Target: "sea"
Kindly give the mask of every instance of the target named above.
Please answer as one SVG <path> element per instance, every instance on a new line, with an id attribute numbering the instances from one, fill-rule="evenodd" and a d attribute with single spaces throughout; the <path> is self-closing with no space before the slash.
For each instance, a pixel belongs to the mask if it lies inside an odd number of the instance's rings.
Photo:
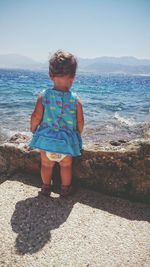
<path id="1" fill-rule="evenodd" d="M 132 76 L 121 74 L 117 75 L 111 74 L 92 74 L 78 73 L 71 90 L 77 93 L 83 104 L 85 122 L 85 126 L 83 136 L 83 143 L 88 144 L 103 144 L 107 142 L 121 140 L 127 141 L 135 139 L 142 138 L 144 133 L 144 124 L 149 120 L 150 100 L 150 76 Z M 49 80 L 48 73 L 45 72 L 24 70 L 0 69 L 0 142 L 3 142 L 16 133 L 21 133 L 29 135 L 31 138 L 30 127 L 30 118 L 34 108 L 39 93 L 48 88 L 52 87 L 52 82 Z"/>

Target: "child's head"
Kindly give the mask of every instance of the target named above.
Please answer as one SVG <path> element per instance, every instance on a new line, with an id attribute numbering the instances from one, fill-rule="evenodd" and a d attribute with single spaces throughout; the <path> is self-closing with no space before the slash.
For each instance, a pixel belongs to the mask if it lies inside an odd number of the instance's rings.
<path id="1" fill-rule="evenodd" d="M 51 57 L 49 61 L 49 71 L 50 77 L 56 77 L 69 76 L 73 78 L 75 76 L 77 67 L 77 61 L 76 59 L 71 53 L 60 50 L 56 51 Z"/>

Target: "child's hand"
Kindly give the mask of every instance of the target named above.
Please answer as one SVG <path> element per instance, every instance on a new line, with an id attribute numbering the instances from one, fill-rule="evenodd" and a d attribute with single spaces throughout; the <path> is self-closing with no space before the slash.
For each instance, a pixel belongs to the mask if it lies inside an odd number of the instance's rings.
<path id="1" fill-rule="evenodd" d="M 33 112 L 31 116 L 30 129 L 33 134 L 36 130 L 38 126 L 42 120 L 44 111 L 44 108 L 42 102 L 42 96 L 40 95 L 37 100 L 34 111 Z"/>
<path id="2" fill-rule="evenodd" d="M 77 110 L 77 129 L 80 133 L 80 135 L 83 131 L 84 125 L 84 117 L 82 104 L 80 99 L 78 97 Z"/>

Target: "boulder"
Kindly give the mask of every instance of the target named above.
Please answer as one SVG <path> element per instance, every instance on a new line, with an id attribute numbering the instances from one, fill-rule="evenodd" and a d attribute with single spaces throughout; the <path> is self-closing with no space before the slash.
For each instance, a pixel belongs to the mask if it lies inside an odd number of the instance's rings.
<path id="1" fill-rule="evenodd" d="M 150 140 L 141 139 L 139 140 L 135 140 L 128 142 L 118 142 L 116 147 L 116 142 L 112 142 L 103 147 L 97 146 L 92 148 L 92 144 L 83 150 L 81 156 L 74 158 L 73 167 L 73 173 L 75 181 L 80 185 L 102 192 L 108 193 L 108 194 L 140 201 L 149 202 L 150 198 Z M 7 142 L 0 145 L 0 173 L 10 175 L 15 172 L 22 171 L 40 176 L 40 154 L 38 150 L 30 150 L 28 146 L 29 137 L 21 134 L 16 134 Z M 55 170 L 55 176 L 59 177 L 58 165 Z"/>

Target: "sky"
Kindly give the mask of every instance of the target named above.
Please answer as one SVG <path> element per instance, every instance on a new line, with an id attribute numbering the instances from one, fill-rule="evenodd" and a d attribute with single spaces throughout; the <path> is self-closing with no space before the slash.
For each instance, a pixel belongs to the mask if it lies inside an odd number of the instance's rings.
<path id="1" fill-rule="evenodd" d="M 104 56 L 120 57 L 121 56 L 134 56 L 138 58 L 145 58 L 150 59 L 150 0 L 52 0 L 0 0 L 0 54 L 14 53 L 30 57 L 40 62 L 47 60 L 49 54 L 54 52 L 59 49 L 63 49 L 75 54 L 77 57 L 88 58 L 92 58 Z"/>

